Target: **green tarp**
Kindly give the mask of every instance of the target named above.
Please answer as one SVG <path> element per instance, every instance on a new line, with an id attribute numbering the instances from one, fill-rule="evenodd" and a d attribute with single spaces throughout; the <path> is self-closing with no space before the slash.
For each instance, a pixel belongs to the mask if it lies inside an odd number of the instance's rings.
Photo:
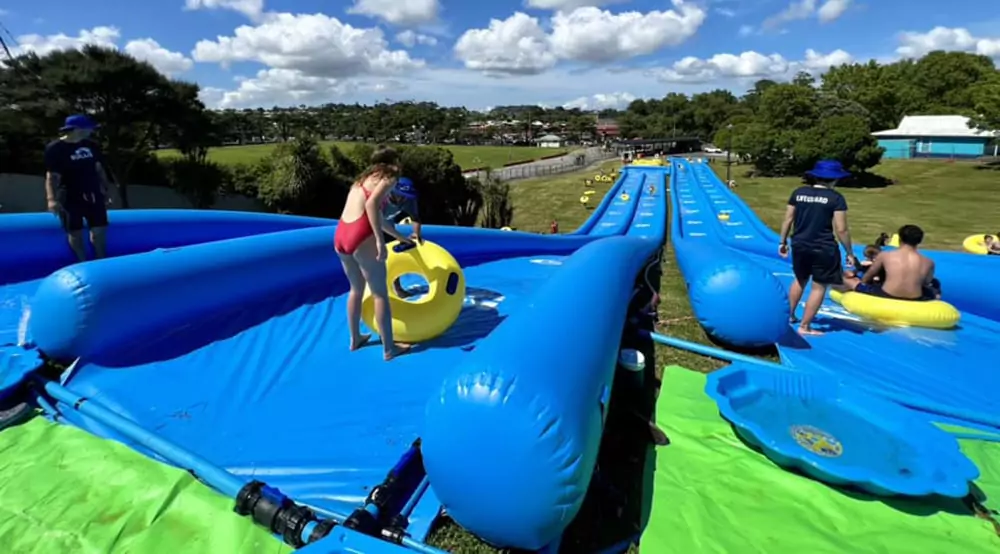
<path id="1" fill-rule="evenodd" d="M 754 452 L 738 439 L 730 425 L 719 416 L 715 403 L 703 392 L 706 376 L 674 366 L 666 368 L 656 412 L 657 424 L 670 436 L 671 445 L 657 448 L 650 481 L 652 496 L 651 513 L 640 543 L 641 554 L 957 554 L 1000 553 L 1000 538 L 990 522 L 974 517 L 957 501 L 882 500 L 857 492 L 840 489 L 782 470 L 761 454 Z M 979 467 L 982 475 L 977 484 L 990 497 L 985 503 L 995 509 L 1000 503 L 1000 444 L 977 441 L 962 441 L 962 448 Z"/>
<path id="2" fill-rule="evenodd" d="M 98 438 L 76 428 L 54 424 L 39 417 L 0 433 L 0 552 L 16 554 L 91 554 L 124 553 L 147 554 L 171 553 L 196 554 L 280 554 L 292 550 L 246 519 L 233 513 L 231 500 L 219 495 L 181 470 L 156 462 L 117 443 Z"/>

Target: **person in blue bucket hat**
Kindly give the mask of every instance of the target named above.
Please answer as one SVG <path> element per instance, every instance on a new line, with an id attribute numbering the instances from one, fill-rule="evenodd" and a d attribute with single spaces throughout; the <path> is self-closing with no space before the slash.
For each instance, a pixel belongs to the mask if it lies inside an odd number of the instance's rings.
<path id="1" fill-rule="evenodd" d="M 799 187 L 790 195 L 780 233 L 779 254 L 783 258 L 789 255 L 789 236 L 791 236 L 791 251 L 794 280 L 789 291 L 791 323 L 799 322 L 798 332 L 803 335 L 822 335 L 820 331 L 811 327 L 829 287 L 842 287 L 844 283 L 843 271 L 838 240 L 847 253 L 848 262 L 857 267 L 858 262 L 854 255 L 847 219 L 847 201 L 835 188 L 840 180 L 850 176 L 838 160 L 819 160 L 811 170 L 805 172 L 807 184 Z M 800 321 L 795 315 L 806 286 L 811 279 L 812 286 Z"/>
<path id="2" fill-rule="evenodd" d="M 86 261 L 86 247 L 83 235 L 84 226 L 88 228 L 96 259 L 106 256 L 106 229 L 108 225 L 107 205 L 110 201 L 109 192 L 110 184 L 103 155 L 98 145 L 90 138 L 98 126 L 88 115 L 78 114 L 67 117 L 59 131 L 60 137 L 46 145 L 44 156 L 46 171 L 45 188 L 47 199 L 47 209 L 58 217 L 63 228 L 67 235 L 69 244 L 79 261 Z"/>
<path id="3" fill-rule="evenodd" d="M 408 218 L 412 221 L 412 233 L 409 238 L 418 243 L 422 243 L 421 225 L 419 216 L 417 187 L 409 177 L 400 177 L 388 196 L 388 201 L 383 210 L 383 215 L 387 221 L 397 224 Z M 394 290 L 399 297 L 404 298 L 409 294 L 397 278 L 393 283 Z"/>

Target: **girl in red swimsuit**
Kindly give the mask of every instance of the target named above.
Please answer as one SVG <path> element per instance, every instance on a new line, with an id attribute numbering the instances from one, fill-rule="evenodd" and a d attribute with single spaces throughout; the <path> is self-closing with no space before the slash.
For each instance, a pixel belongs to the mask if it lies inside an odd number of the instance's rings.
<path id="1" fill-rule="evenodd" d="M 334 247 L 341 261 L 350 283 L 347 305 L 349 330 L 351 339 L 350 347 L 353 352 L 369 341 L 372 336 L 360 334 L 360 321 L 363 294 L 367 285 L 371 292 L 374 304 L 374 317 L 378 333 L 382 339 L 385 359 L 389 360 L 408 351 L 410 345 L 396 344 L 393 340 L 385 261 L 387 257 L 385 233 L 405 242 L 410 241 L 383 219 L 382 207 L 399 176 L 398 154 L 392 148 L 381 148 L 372 155 L 372 166 L 360 176 L 350 190 L 334 236 Z"/>

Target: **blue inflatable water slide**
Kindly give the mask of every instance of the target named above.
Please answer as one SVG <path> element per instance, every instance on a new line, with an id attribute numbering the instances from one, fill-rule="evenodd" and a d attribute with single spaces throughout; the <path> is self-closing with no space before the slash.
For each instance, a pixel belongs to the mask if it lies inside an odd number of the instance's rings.
<path id="1" fill-rule="evenodd" d="M 441 511 L 492 545 L 534 550 L 557 547 L 564 530 L 579 510 L 594 470 L 626 315 L 639 273 L 658 258 L 667 233 L 667 167 L 627 167 L 581 229 L 567 236 L 425 225 L 424 237 L 446 248 L 462 264 L 468 292 L 459 318 L 445 334 L 388 363 L 378 347 L 349 351 L 345 303 L 348 284 L 331 244 L 335 221 L 294 217 L 197 211 L 113 211 L 108 259 L 72 265 L 55 221 L 47 215 L 0 216 L 1 342 L 74 362 L 58 382 L 43 382 L 51 417 L 125 444 L 153 458 L 191 470 L 204 482 L 235 500 L 239 512 L 263 523 L 289 544 L 314 553 L 391 552 L 404 547 L 434 553 L 423 541 Z M 381 532 L 403 547 L 375 537 Z"/>
<path id="2" fill-rule="evenodd" d="M 962 311 L 959 327 L 948 330 L 888 327 L 866 322 L 827 299 L 815 323 L 826 332 L 824 336 L 803 338 L 790 328 L 787 289 L 793 279 L 789 261 L 778 256 L 779 237 L 701 160 L 674 159 L 671 198 L 673 213 L 671 237 L 678 263 L 688 284 L 693 311 L 711 336 L 728 345 L 751 347 L 776 344 L 783 364 L 794 369 L 835 375 L 841 381 L 932 415 L 935 420 L 982 427 L 995 432 L 1000 428 L 1000 373 L 996 371 L 995 353 L 1000 347 L 1000 296 L 985 294 L 1000 269 L 1000 258 L 949 252 L 924 252 L 936 262 L 936 274 L 943 284 L 943 299 Z"/>

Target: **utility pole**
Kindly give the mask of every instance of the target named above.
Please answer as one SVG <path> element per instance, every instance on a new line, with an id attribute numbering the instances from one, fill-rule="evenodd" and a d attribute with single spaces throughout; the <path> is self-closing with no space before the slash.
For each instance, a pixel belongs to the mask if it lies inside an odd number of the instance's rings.
<path id="1" fill-rule="evenodd" d="M 732 134 L 733 124 L 729 123 L 726 127 L 728 131 L 727 136 L 727 142 L 726 157 L 727 161 L 726 176 L 726 183 L 728 187 L 731 180 L 731 161 L 732 139 Z"/>

